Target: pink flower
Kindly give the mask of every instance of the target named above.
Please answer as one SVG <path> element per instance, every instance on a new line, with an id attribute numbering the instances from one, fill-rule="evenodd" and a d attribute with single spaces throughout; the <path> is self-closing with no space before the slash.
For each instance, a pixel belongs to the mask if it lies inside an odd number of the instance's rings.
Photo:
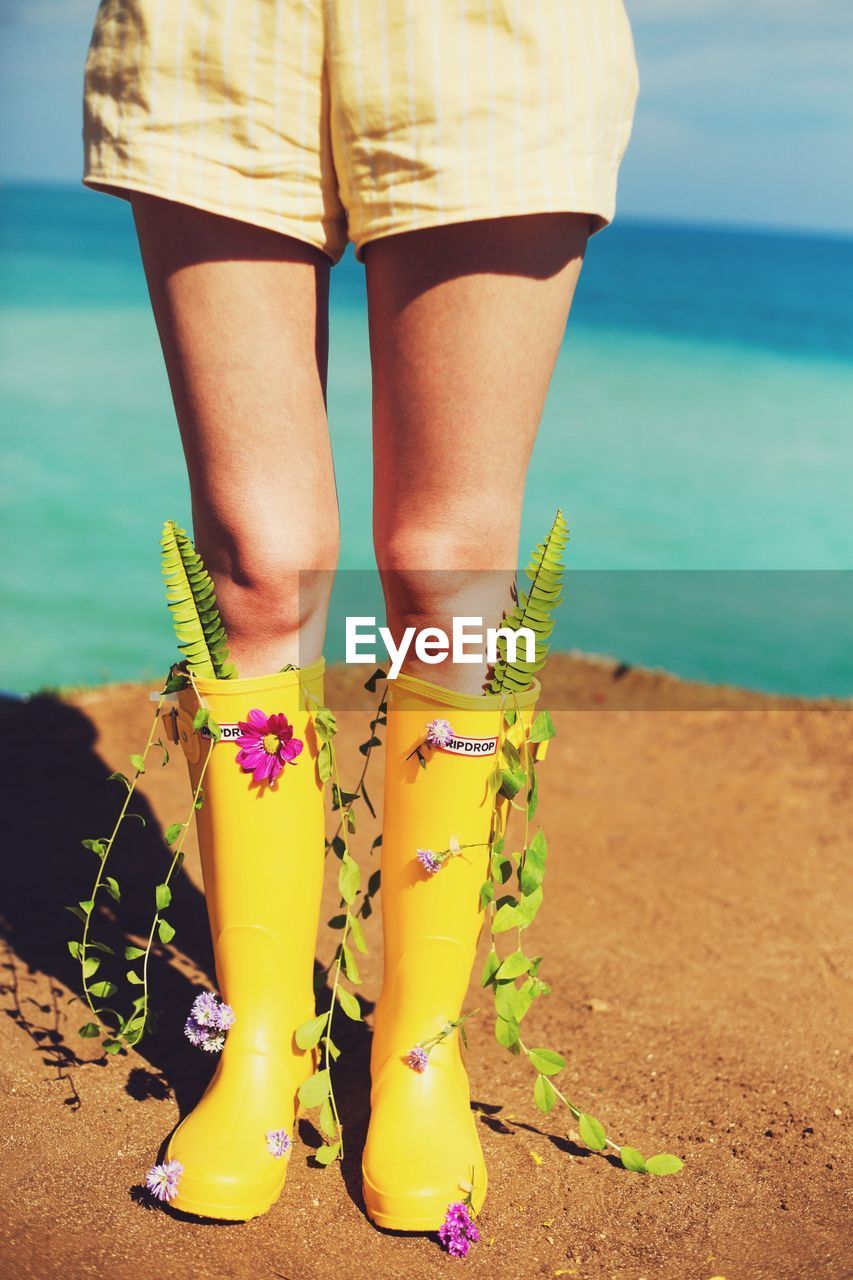
<path id="1" fill-rule="evenodd" d="M 420 1045 L 416 1045 L 408 1051 L 405 1057 L 405 1062 L 411 1069 L 420 1074 L 425 1071 L 429 1061 L 428 1052 Z"/>
<path id="2" fill-rule="evenodd" d="M 274 782 L 287 764 L 293 764 L 303 748 L 303 742 L 293 736 L 293 728 L 283 713 L 268 715 L 258 709 L 249 711 L 247 721 L 238 721 L 241 734 L 236 740 L 239 748 L 236 758 L 237 762 L 244 771 L 252 774 L 255 782 Z"/>

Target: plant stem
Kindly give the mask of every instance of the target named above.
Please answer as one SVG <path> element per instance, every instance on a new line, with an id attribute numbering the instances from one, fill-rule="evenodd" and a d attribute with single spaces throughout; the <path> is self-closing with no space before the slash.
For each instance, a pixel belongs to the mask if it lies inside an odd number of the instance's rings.
<path id="1" fill-rule="evenodd" d="M 93 1003 L 88 987 L 88 981 L 85 975 L 85 964 L 91 918 L 97 893 L 103 882 L 106 863 L 111 852 L 120 827 L 125 817 L 132 797 L 135 791 L 141 772 L 137 768 L 133 781 L 126 787 L 126 795 L 103 854 L 90 897 L 92 904 L 86 915 L 80 949 L 80 961 L 84 996 L 87 1004 L 94 1016 L 100 1022 L 100 1016 Z M 165 695 L 161 693 L 157 705 L 142 756 L 143 765 L 151 748 Z"/>

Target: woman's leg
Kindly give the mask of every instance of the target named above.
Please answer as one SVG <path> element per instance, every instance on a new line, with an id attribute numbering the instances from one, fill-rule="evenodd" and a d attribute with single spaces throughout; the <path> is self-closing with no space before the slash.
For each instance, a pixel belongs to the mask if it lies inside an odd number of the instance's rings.
<path id="1" fill-rule="evenodd" d="M 586 243 L 588 219 L 550 214 L 404 234 L 367 247 L 367 264 L 375 397 L 375 538 L 391 631 L 433 625 L 449 631 L 452 616 L 474 616 L 494 625 L 511 601 L 526 469 Z M 427 678 L 413 684 L 403 678 L 389 685 L 385 755 L 386 775 L 382 847 L 383 987 L 376 1011 L 371 1061 L 371 1117 L 362 1164 L 365 1205 L 377 1225 L 402 1230 L 435 1230 L 465 1183 L 479 1212 L 488 1180 L 457 1033 L 434 1038 L 460 1018 L 483 919 L 478 893 L 487 875 L 494 800 L 488 784 L 495 756 L 436 751 L 421 769 L 413 754 L 429 722 L 448 721 L 453 739 L 495 745 L 502 723 L 500 698 L 481 696 L 485 666 L 407 664 L 407 674 Z M 455 837 L 464 853 L 431 872 L 428 853 L 447 853 Z M 410 1049 L 432 1044 L 427 1061 L 412 1069 Z M 532 716 L 536 688 L 518 698 L 522 717 Z"/>
<path id="2" fill-rule="evenodd" d="M 392 236 L 369 244 L 365 250 L 374 382 L 374 533 L 377 558 L 385 588 L 389 627 L 397 635 L 407 626 L 437 625 L 448 631 L 452 615 L 483 616 L 485 626 L 496 625 L 510 602 L 509 589 L 515 571 L 526 470 L 585 250 L 590 221 L 585 215 L 545 214 L 455 225 Z M 427 667 L 414 661 L 405 670 L 468 692 L 481 691 L 485 665 Z"/>
<path id="3" fill-rule="evenodd" d="M 196 542 L 212 573 L 238 674 L 254 680 L 200 680 L 197 686 L 215 720 L 236 725 L 256 714 L 283 716 L 303 748 L 280 783 L 246 772 L 232 742 L 209 745 L 190 732 L 180 734 L 194 787 L 204 783 L 198 835 L 219 992 L 233 1011 L 233 1020 L 206 1093 L 170 1137 L 165 1158 L 178 1179 L 174 1207 L 208 1218 L 247 1219 L 266 1211 L 282 1191 L 287 1161 L 275 1158 L 293 1129 L 297 1091 L 314 1066 L 293 1040 L 296 1027 L 314 1015 L 313 966 L 324 866 L 324 810 L 310 706 L 323 700 L 322 670 L 308 666 L 321 652 L 330 572 L 309 592 L 298 579 L 303 569 L 332 570 L 337 552 L 337 509 L 324 403 L 328 262 L 319 252 L 275 233 L 152 198 L 135 198 L 133 208 L 189 469 Z M 179 722 L 188 728 L 199 705 L 195 688 L 180 693 Z M 196 1045 L 205 1040 L 207 1023 L 189 1021 L 186 1032 Z M 302 669 L 276 675 L 286 662 Z"/>
<path id="4" fill-rule="evenodd" d="M 325 408 L 329 260 L 315 248 L 268 230 L 147 195 L 133 196 L 133 208 L 149 289 L 166 362 L 189 473 L 195 541 L 215 583 L 220 609 L 240 677 L 271 674 L 287 663 L 305 665 L 320 656 L 328 595 L 338 547 L 338 512 Z"/>

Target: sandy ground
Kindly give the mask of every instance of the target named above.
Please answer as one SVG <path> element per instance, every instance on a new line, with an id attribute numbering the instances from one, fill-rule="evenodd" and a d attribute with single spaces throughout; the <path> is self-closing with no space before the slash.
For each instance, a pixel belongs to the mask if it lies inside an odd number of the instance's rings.
<path id="1" fill-rule="evenodd" d="M 417 1279 L 433 1275 L 623 1277 L 633 1280 L 773 1280 L 850 1277 L 849 1162 L 851 980 L 853 976 L 853 707 L 807 704 L 694 686 L 597 661 L 552 659 L 544 702 L 556 707 L 558 736 L 543 767 L 540 815 L 551 849 L 545 905 L 530 933 L 555 991 L 529 1014 L 533 1039 L 567 1055 L 564 1090 L 603 1120 L 613 1135 L 646 1151 L 673 1150 L 686 1161 L 680 1176 L 660 1179 L 635 1175 L 576 1144 L 567 1114 L 536 1112 L 528 1068 L 498 1049 L 487 1016 L 471 1023 L 470 1075 L 491 1177 L 481 1245 L 462 1264 L 445 1256 L 431 1237 L 381 1234 L 366 1220 L 360 1198 L 359 1156 L 367 1119 L 369 1026 L 347 1025 L 338 1085 L 349 1150 L 343 1167 L 319 1170 L 309 1158 L 319 1138 L 303 1121 L 283 1198 L 266 1217 L 247 1224 L 209 1224 L 149 1206 L 139 1185 L 166 1134 L 200 1094 L 212 1064 L 187 1044 L 180 1029 L 193 992 L 213 972 L 194 848 L 176 894 L 176 943 L 158 954 L 152 978 L 162 1022 L 137 1053 L 107 1062 L 74 1032 L 82 1020 L 65 940 L 76 928 L 61 906 L 85 895 L 93 862 L 78 840 L 102 833 L 115 810 L 116 789 L 105 780 L 145 739 L 150 711 L 144 688 L 123 686 L 2 705 L 6 842 L 1 889 L 7 941 L 2 978 L 0 1274 L 25 1277 L 318 1278 L 334 1273 Z M 140 930 L 164 854 L 155 826 L 184 815 L 188 787 L 181 759 L 148 776 L 141 807 L 149 826 L 131 825 L 115 860 L 124 891 L 120 925 L 104 905 L 99 936 L 119 946 Z M 366 715 L 350 709 L 341 716 L 344 777 L 356 771 Z M 378 992 L 379 914 L 368 922 L 369 961 L 362 966 L 367 1010 Z M 374 827 L 359 835 L 358 857 L 369 868 Z M 342 674 L 332 673 L 328 701 L 345 701 Z M 380 759 L 371 767 L 372 795 L 381 799 Z M 327 959 L 332 935 L 322 930 L 318 950 Z"/>

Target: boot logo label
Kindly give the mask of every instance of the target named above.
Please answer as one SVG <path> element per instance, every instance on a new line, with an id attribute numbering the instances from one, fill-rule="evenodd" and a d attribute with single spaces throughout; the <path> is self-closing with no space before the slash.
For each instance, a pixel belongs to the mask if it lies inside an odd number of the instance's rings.
<path id="1" fill-rule="evenodd" d="M 495 755 L 497 746 L 497 737 L 465 737 L 457 735 L 442 744 L 436 744 L 436 750 L 445 753 L 473 757 L 479 757 Z"/>
<path id="2" fill-rule="evenodd" d="M 241 737 L 242 732 L 238 723 L 220 723 L 219 726 L 221 733 L 220 741 L 225 742 L 234 742 Z M 208 739 L 212 739 L 213 735 L 207 726 L 203 726 L 199 731 L 202 737 Z"/>

